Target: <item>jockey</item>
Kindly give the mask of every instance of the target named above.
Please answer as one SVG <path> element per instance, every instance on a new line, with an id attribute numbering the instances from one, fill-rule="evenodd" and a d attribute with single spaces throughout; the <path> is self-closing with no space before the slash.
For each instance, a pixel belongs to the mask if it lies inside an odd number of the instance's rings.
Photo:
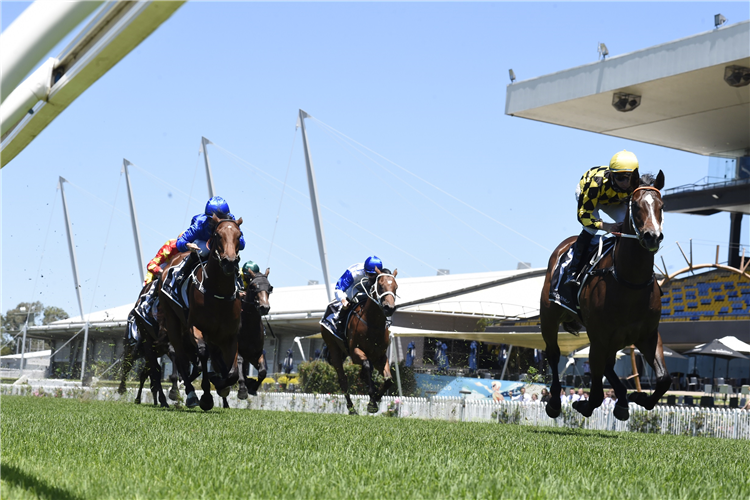
<path id="1" fill-rule="evenodd" d="M 632 193 L 630 186 L 632 172 L 637 169 L 639 165 L 636 156 L 631 152 L 623 150 L 613 156 L 608 166 L 599 166 L 591 168 L 582 177 L 576 189 L 576 198 L 578 203 L 577 216 L 583 228 L 574 245 L 573 256 L 569 266 L 569 273 L 565 284 L 581 285 L 578 276 L 582 270 L 584 258 L 593 237 L 597 230 L 602 230 L 609 233 L 620 229 L 627 213 L 627 206 L 623 203 Z M 606 223 L 599 218 L 600 210 L 604 212 L 616 222 Z"/>
<path id="2" fill-rule="evenodd" d="M 204 257 L 208 255 L 207 241 L 211 238 L 214 228 L 211 216 L 215 215 L 220 219 L 228 219 L 235 220 L 235 216 L 230 213 L 228 203 L 221 197 L 215 196 L 207 201 L 204 213 L 194 216 L 188 229 L 180 235 L 176 242 L 176 249 L 180 252 L 190 251 L 191 253 L 182 266 L 180 274 L 177 278 L 177 284 L 181 283 L 184 279 L 192 270 L 198 262 L 198 256 Z M 240 232 L 239 248 L 240 252 L 245 246 L 244 236 Z"/>
<path id="3" fill-rule="evenodd" d="M 337 332 L 341 330 L 341 321 L 346 318 L 345 312 L 350 308 L 352 299 L 359 293 L 364 291 L 360 285 L 361 281 L 366 278 L 365 288 L 369 287 L 377 277 L 377 269 L 383 270 L 383 263 L 378 257 L 373 255 L 367 258 L 364 263 L 358 263 L 351 266 L 344 272 L 335 285 L 335 298 L 329 305 L 324 320 L 335 326 Z"/>
<path id="4" fill-rule="evenodd" d="M 160 248 L 156 255 L 147 265 L 147 273 L 144 282 L 144 286 L 149 284 L 156 276 L 160 275 L 162 271 L 161 264 L 166 263 L 179 254 L 179 252 L 176 247 L 177 239 L 170 239 Z"/>
<path id="5" fill-rule="evenodd" d="M 248 260 L 243 266 L 241 271 L 243 288 L 245 290 L 247 290 L 250 283 L 253 279 L 249 271 L 251 271 L 254 273 L 260 273 L 259 265 L 252 260 Z"/>

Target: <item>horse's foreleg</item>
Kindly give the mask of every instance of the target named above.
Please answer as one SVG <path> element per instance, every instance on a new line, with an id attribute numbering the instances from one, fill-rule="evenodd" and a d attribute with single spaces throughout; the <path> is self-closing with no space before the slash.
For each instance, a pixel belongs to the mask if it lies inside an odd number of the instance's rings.
<path id="1" fill-rule="evenodd" d="M 663 353 L 662 341 L 658 332 L 642 342 L 635 344 L 655 373 L 657 382 L 655 390 L 650 396 L 642 392 L 631 393 L 627 399 L 649 410 L 653 409 L 660 399 L 668 390 L 671 384 L 671 378 L 667 371 Z"/>
<path id="2" fill-rule="evenodd" d="M 145 382 L 146 378 L 148 378 L 148 371 L 149 369 L 148 362 L 141 367 L 139 374 L 139 388 L 134 402 L 137 404 L 140 404 L 142 400 L 142 392 Z"/>
<path id="3" fill-rule="evenodd" d="M 211 386 L 211 377 L 208 371 L 209 350 L 207 345 L 203 338 L 202 332 L 193 325 L 191 329 L 193 336 L 196 342 L 199 361 L 203 374 L 201 385 L 203 393 L 200 399 L 200 406 L 202 410 L 207 411 L 213 408 L 214 404 L 210 386 Z"/>
<path id="4" fill-rule="evenodd" d="M 591 371 L 591 388 L 588 400 L 580 400 L 573 403 L 572 405 L 574 409 L 586 417 L 590 417 L 594 410 L 601 405 L 604 398 L 603 391 L 602 377 L 604 373 L 606 362 L 604 358 L 601 354 L 601 349 L 595 344 L 591 344 L 589 359 Z"/>
<path id="5" fill-rule="evenodd" d="M 144 342 L 144 348 L 149 369 L 149 376 L 151 380 L 150 384 L 154 405 L 160 404 L 162 407 L 167 408 L 168 406 L 165 395 L 164 395 L 161 382 L 162 372 L 162 367 L 159 365 L 156 347 L 151 341 Z"/>
<path id="6" fill-rule="evenodd" d="M 248 395 L 248 390 L 247 386 L 249 382 L 247 378 L 249 374 L 249 364 L 242 355 L 238 355 L 238 366 L 240 369 L 240 376 L 238 380 L 238 393 L 237 395 L 238 399 L 243 400 L 247 399 Z"/>
<path id="7" fill-rule="evenodd" d="M 550 389 L 550 398 L 545 407 L 545 411 L 550 418 L 557 418 L 561 412 L 561 397 L 560 399 L 561 386 L 558 369 L 561 353 L 557 342 L 558 334 L 558 323 L 550 319 L 546 319 L 543 314 L 542 319 L 542 334 L 546 344 L 545 351 L 548 363 L 552 376 L 552 383 Z"/>
<path id="8" fill-rule="evenodd" d="M 605 366 L 605 375 L 613 388 L 617 399 L 615 406 L 613 409 L 613 414 L 618 420 L 625 421 L 629 419 L 629 412 L 627 396 L 627 390 L 625 386 L 619 378 L 614 370 L 615 358 L 609 360 Z"/>
<path id="9" fill-rule="evenodd" d="M 125 348 L 123 356 L 123 360 L 121 377 L 121 381 L 118 390 L 118 394 L 124 394 L 126 391 L 126 380 L 128 375 L 132 368 L 134 361 L 134 356 L 135 350 L 128 341 L 126 341 Z"/>
<path id="10" fill-rule="evenodd" d="M 360 360 L 361 368 L 361 372 L 364 376 L 365 381 L 368 387 L 368 392 L 370 399 L 367 409 L 369 413 L 377 413 L 378 409 L 378 405 L 376 399 L 377 394 L 376 393 L 373 377 L 373 367 L 371 362 L 360 348 L 355 348 L 352 355 Z"/>
<path id="11" fill-rule="evenodd" d="M 257 390 L 261 385 L 267 374 L 267 366 L 265 356 L 261 353 L 257 361 L 253 365 L 258 372 L 257 381 L 254 382 L 248 379 L 249 373 L 249 361 L 243 361 L 243 372 L 247 382 L 247 392 L 252 395 L 257 395 Z"/>
<path id="12" fill-rule="evenodd" d="M 223 398 L 227 397 L 231 388 L 238 380 L 240 375 L 237 360 L 238 356 L 237 347 L 237 340 L 222 349 L 220 353 L 215 353 L 212 357 L 214 372 L 210 377 L 210 381 L 214 384 L 218 394 Z"/>
<path id="13" fill-rule="evenodd" d="M 376 395 L 375 402 L 378 403 L 381 401 L 382 397 L 393 385 L 393 381 L 387 356 L 383 354 L 383 357 L 379 360 L 377 368 L 378 372 L 382 371 L 384 379 L 383 385 Z"/>

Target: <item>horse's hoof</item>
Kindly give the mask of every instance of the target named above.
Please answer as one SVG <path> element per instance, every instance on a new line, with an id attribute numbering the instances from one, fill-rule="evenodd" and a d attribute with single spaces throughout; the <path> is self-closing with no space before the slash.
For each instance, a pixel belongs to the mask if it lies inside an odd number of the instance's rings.
<path id="1" fill-rule="evenodd" d="M 248 391 L 245 387 L 241 387 L 238 391 L 237 396 L 238 399 L 243 400 L 247 399 L 248 397 Z"/>
<path id="2" fill-rule="evenodd" d="M 623 406 L 615 405 L 613 410 L 613 414 L 615 418 L 621 421 L 627 421 L 629 418 L 629 410 L 627 406 Z"/>
<path id="3" fill-rule="evenodd" d="M 205 411 L 208 411 L 212 409 L 214 405 L 213 397 L 212 396 L 208 394 L 204 394 L 200 399 L 200 408 Z"/>
<path id="4" fill-rule="evenodd" d="M 191 408 L 198 406 L 199 402 L 198 398 L 195 392 L 192 392 L 187 395 L 186 401 L 185 403 L 186 407 Z"/>
<path id="5" fill-rule="evenodd" d="M 170 389 L 168 396 L 170 400 L 175 401 L 179 400 L 178 399 L 178 394 L 176 390 L 174 389 Z"/>
<path id="6" fill-rule="evenodd" d="M 137 397 L 134 401 L 135 404 L 140 404 L 141 402 L 141 398 L 139 397 Z"/>
<path id="7" fill-rule="evenodd" d="M 551 405 L 547 404 L 545 408 L 546 413 L 549 417 L 554 419 L 558 418 L 561 412 L 561 408 L 558 407 L 556 408 L 551 407 Z"/>
<path id="8" fill-rule="evenodd" d="M 126 387 L 121 385 L 120 387 L 119 385 L 117 392 L 121 395 L 125 393 L 126 391 Z"/>
<path id="9" fill-rule="evenodd" d="M 358 415 L 358 413 L 354 407 L 349 407 L 348 410 L 349 415 Z"/>
<path id="10" fill-rule="evenodd" d="M 573 402 L 571 406 L 582 415 L 585 417 L 590 417 L 593 411 L 590 406 L 588 402 L 584 401 L 577 401 Z"/>
<path id="11" fill-rule="evenodd" d="M 378 404 L 372 401 L 370 401 L 367 406 L 367 411 L 370 413 L 377 413 L 379 410 Z"/>
<path id="12" fill-rule="evenodd" d="M 218 391 L 217 392 L 220 397 L 224 398 L 228 397 L 231 388 L 228 386 Z"/>
<path id="13" fill-rule="evenodd" d="M 649 410 L 653 408 L 653 406 L 649 404 L 649 396 L 642 392 L 631 393 L 628 397 L 628 401 L 635 403 Z"/>

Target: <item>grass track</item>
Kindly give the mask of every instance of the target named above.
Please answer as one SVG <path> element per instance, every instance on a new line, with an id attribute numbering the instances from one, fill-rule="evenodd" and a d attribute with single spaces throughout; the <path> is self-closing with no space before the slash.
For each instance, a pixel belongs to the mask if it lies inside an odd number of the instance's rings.
<path id="1" fill-rule="evenodd" d="M 3 499 L 42 498 L 67 500 L 97 498 L 411 498 L 634 498 L 750 499 L 750 441 L 538 428 L 504 425 L 240 410 L 164 410 L 124 403 L 4 396 L 0 408 L 2 445 L 0 495 Z"/>

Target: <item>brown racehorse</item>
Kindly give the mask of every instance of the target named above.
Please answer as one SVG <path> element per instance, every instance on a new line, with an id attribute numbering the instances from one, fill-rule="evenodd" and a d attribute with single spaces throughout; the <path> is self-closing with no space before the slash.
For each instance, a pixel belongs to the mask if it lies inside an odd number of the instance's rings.
<path id="1" fill-rule="evenodd" d="M 658 326 L 661 314 L 661 292 L 653 273 L 654 256 L 663 237 L 662 230 L 663 203 L 660 192 L 664 185 L 664 174 L 660 171 L 655 180 L 650 174 L 639 177 L 637 168 L 631 177 L 629 208 L 622 233 L 618 238 L 614 250 L 602 258 L 583 286 L 579 296 L 581 317 L 591 343 L 589 359 L 592 381 L 589 401 L 574 402 L 573 407 L 587 418 L 603 401 L 602 376 L 606 376 L 616 393 L 617 401 L 613 413 L 620 421 L 629 419 L 628 400 L 651 410 L 669 388 L 671 380 L 666 368 Z M 557 339 L 559 324 L 563 324 L 568 331 L 578 331 L 581 326 L 575 315 L 549 299 L 551 277 L 556 262 L 576 240 L 572 237 L 565 240 L 555 249 L 549 261 L 541 298 L 540 314 L 542 333 L 546 343 L 546 355 L 552 371 L 553 380 L 550 391 L 554 395 L 560 394 L 561 386 L 557 371 L 560 355 Z M 634 393 L 628 397 L 626 389 L 614 371 L 616 351 L 633 344 L 638 348 L 655 371 L 657 379 L 656 391 L 649 396 L 642 392 Z M 553 396 L 546 406 L 546 412 L 552 419 L 560 415 L 561 399 Z"/>
<path id="2" fill-rule="evenodd" d="M 395 302 L 397 286 L 396 279 L 397 269 L 391 274 L 387 268 L 382 271 L 376 268 L 377 276 L 375 283 L 370 285 L 369 290 L 365 290 L 368 299 L 355 305 L 346 326 L 346 345 L 323 326 L 321 326 L 321 332 L 329 350 L 331 363 L 337 371 L 339 384 L 345 395 L 350 415 L 356 413 L 349 394 L 348 382 L 343 367 L 343 362 L 347 355 L 351 356 L 352 362 L 361 365 L 361 374 L 368 386 L 370 399 L 367 409 L 371 413 L 378 412 L 378 404 L 384 394 L 393 383 L 386 352 L 390 343 L 390 333 L 386 325 L 387 320 L 396 310 Z M 373 376 L 373 369 L 383 374 L 385 381 L 380 390 L 376 392 Z"/>
<path id="3" fill-rule="evenodd" d="M 185 323 L 183 312 L 167 297 L 164 290 L 160 288 L 161 306 L 158 312 L 160 331 L 165 331 L 175 351 L 175 364 L 185 384 L 186 406 L 193 407 L 199 403 L 190 379 L 190 363 L 198 360 L 203 373 L 202 384 L 203 395 L 200 399 L 200 406 L 205 412 L 213 408 L 213 398 L 209 392 L 212 383 L 221 397 L 226 397 L 230 388 L 240 378 L 237 363 L 238 337 L 240 323 L 241 305 L 237 285 L 239 269 L 239 243 L 242 220 L 218 219 L 214 214 L 212 221 L 214 227 L 212 236 L 208 242 L 209 256 L 207 262 L 197 268 L 193 274 L 195 280 L 190 286 L 188 295 L 189 305 L 188 319 Z M 181 256 L 171 261 L 167 269 L 180 263 Z M 215 370 L 212 374 L 207 370 L 209 357 Z M 167 302 L 173 307 L 166 307 Z"/>
<path id="4" fill-rule="evenodd" d="M 252 270 L 248 270 L 252 279 L 248 285 L 248 289 L 243 293 L 241 321 L 238 349 L 242 361 L 239 382 L 238 399 L 246 399 L 249 395 L 256 395 L 259 387 L 267 375 L 267 367 L 263 349 L 265 333 L 261 318 L 270 312 L 269 295 L 274 291 L 268 280 L 270 268 L 264 273 L 255 274 Z M 250 363 L 258 370 L 257 382 L 248 379 Z"/>

